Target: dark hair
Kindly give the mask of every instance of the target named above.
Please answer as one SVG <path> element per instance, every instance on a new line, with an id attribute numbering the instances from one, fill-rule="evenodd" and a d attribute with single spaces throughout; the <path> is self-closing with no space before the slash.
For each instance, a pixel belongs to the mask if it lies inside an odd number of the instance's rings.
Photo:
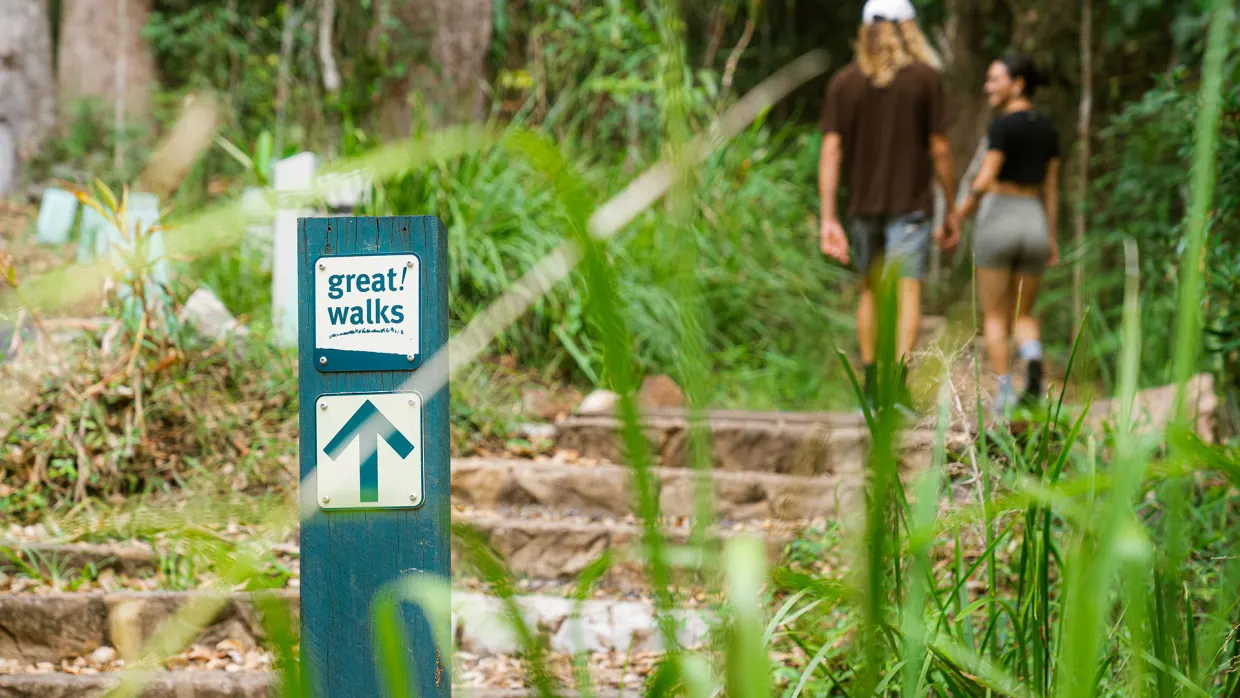
<path id="1" fill-rule="evenodd" d="M 1026 55 L 1016 52 L 1010 52 L 999 61 L 1004 64 L 1012 80 L 1023 79 L 1027 93 L 1032 94 L 1037 88 L 1045 86 L 1049 83 L 1044 74 L 1038 70 L 1032 59 Z"/>

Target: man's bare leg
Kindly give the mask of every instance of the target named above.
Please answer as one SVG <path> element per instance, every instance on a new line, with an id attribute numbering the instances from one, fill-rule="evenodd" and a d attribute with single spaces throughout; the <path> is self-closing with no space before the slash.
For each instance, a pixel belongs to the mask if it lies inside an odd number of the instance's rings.
<path id="1" fill-rule="evenodd" d="M 867 278 L 862 289 L 858 306 L 856 321 L 860 354 L 863 364 L 867 366 L 873 366 L 876 361 L 877 348 L 876 295 L 870 283 Z"/>
<path id="2" fill-rule="evenodd" d="M 898 359 L 902 362 L 907 364 L 917 340 L 920 327 L 921 313 L 921 281 L 917 279 L 900 279 L 899 320 L 897 342 Z"/>
<path id="3" fill-rule="evenodd" d="M 873 406 L 877 396 L 877 372 L 875 367 L 877 350 L 877 308 L 876 295 L 869 276 L 864 279 L 859 301 L 856 320 L 859 350 L 863 365 L 863 380 L 864 398 Z"/>

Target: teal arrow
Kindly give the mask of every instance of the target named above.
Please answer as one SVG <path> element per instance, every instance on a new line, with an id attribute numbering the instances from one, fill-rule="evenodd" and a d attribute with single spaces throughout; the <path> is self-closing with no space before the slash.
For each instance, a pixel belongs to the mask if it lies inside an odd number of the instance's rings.
<path id="1" fill-rule="evenodd" d="M 378 502 L 378 443 L 380 438 L 386 441 L 401 458 L 407 458 L 414 449 L 413 444 L 367 399 L 326 446 L 324 451 L 334 462 L 355 439 L 359 441 L 360 455 L 360 502 Z"/>

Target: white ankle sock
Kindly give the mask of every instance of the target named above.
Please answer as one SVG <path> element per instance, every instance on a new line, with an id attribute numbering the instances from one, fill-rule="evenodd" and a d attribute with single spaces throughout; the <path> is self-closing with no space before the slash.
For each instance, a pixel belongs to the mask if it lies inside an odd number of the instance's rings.
<path id="1" fill-rule="evenodd" d="M 1041 342 L 1037 340 L 1029 340 L 1021 344 L 1020 349 L 1020 355 L 1023 360 L 1028 361 L 1039 361 L 1043 359 L 1043 348 Z"/>

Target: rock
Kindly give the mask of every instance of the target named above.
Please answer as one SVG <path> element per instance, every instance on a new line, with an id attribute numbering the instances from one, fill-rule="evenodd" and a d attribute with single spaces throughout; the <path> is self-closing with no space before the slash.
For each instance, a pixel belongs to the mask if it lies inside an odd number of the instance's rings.
<path id="1" fill-rule="evenodd" d="M 638 398 L 639 407 L 644 410 L 661 409 L 685 408 L 686 402 L 683 392 L 673 379 L 666 375 L 658 375 L 644 379 Z"/>
<path id="2" fill-rule="evenodd" d="M 191 696 L 195 698 L 267 698 L 278 693 L 275 673 L 251 671 L 234 672 L 196 671 L 156 671 L 144 676 L 142 698 Z M 116 672 L 77 675 L 57 672 L 40 674 L 25 673 L 8 676 L 0 675 L 0 696 L 7 698 L 101 698 L 106 695 L 111 695 L 122 677 Z"/>
<path id="3" fill-rule="evenodd" d="M 453 464 L 451 471 L 451 494 L 454 501 L 459 501 L 471 506 L 488 509 L 496 507 L 510 499 L 510 493 L 516 484 L 511 468 L 486 468 L 474 463 Z"/>
<path id="4" fill-rule="evenodd" d="M 625 655 L 631 650 L 637 652 L 655 651 L 660 645 L 657 626 L 652 607 L 647 603 L 627 602 L 617 602 L 610 607 L 612 622 L 607 640 L 609 649 Z"/>
<path id="5" fill-rule="evenodd" d="M 1204 443 L 1214 443 L 1216 439 L 1216 419 L 1219 401 L 1214 389 L 1214 382 L 1212 374 L 1200 374 L 1191 379 L 1186 386 L 1185 401 L 1189 424 Z M 1163 433 L 1174 417 L 1177 386 L 1173 384 L 1147 389 L 1137 393 L 1132 411 L 1134 433 Z M 1090 410 L 1085 423 L 1097 433 L 1102 433 L 1105 423 L 1113 424 L 1118 417 L 1121 404 L 1118 398 L 1096 402 Z"/>
<path id="6" fill-rule="evenodd" d="M 106 643 L 106 609 L 99 595 L 66 593 L 43 596 L 0 596 L 0 653 L 0 657 L 16 659 L 31 663 L 45 661 L 57 662 L 67 656 L 88 654 Z"/>
<path id="7" fill-rule="evenodd" d="M 614 648 L 611 642 L 614 629 L 610 609 L 602 604 L 588 604 L 582 608 L 579 617 L 567 617 L 550 640 L 552 651 L 561 653 L 574 654 L 581 652 L 606 652 Z"/>
<path id="8" fill-rule="evenodd" d="M 202 336 L 213 341 L 224 341 L 232 335 L 243 337 L 248 334 L 248 329 L 239 324 L 219 298 L 207 289 L 201 288 L 193 293 L 186 302 L 180 313 L 180 320 L 194 329 Z"/>
<path id="9" fill-rule="evenodd" d="M 140 625 L 143 612 L 143 602 L 137 599 L 133 599 L 126 602 L 116 603 L 109 608 L 107 614 L 108 636 L 112 643 L 119 651 L 122 657 L 130 664 L 140 659 L 144 639 Z"/>
<path id="10" fill-rule="evenodd" d="M 528 423 L 519 425 L 515 431 L 526 439 L 535 440 L 554 440 L 558 434 L 558 430 L 554 424 L 541 424 Z"/>
<path id="11" fill-rule="evenodd" d="M 707 644 L 708 637 L 710 633 L 710 626 L 707 618 L 699 612 L 690 610 L 678 610 L 673 612 L 673 616 L 677 619 L 679 630 L 677 639 L 681 646 L 690 649 L 701 647 Z M 662 649 L 661 638 L 656 638 L 659 648 Z"/>
<path id="12" fill-rule="evenodd" d="M 523 410 L 526 414 L 535 416 L 549 422 L 553 422 L 563 418 L 572 412 L 572 405 L 570 401 L 557 395 L 552 391 L 539 387 L 526 387 L 521 389 L 521 395 Z"/>
<path id="13" fill-rule="evenodd" d="M 598 389 L 589 394 L 578 406 L 577 411 L 580 414 L 605 414 L 613 412 L 619 400 L 619 396 L 610 390 Z"/>
<path id="14" fill-rule="evenodd" d="M 497 654 L 511 654 L 517 652 L 520 644 L 511 622 L 506 618 L 500 599 L 474 594 L 454 594 L 452 604 L 458 617 L 457 628 L 459 635 L 459 649 L 464 652 L 486 656 Z"/>
<path id="15" fill-rule="evenodd" d="M 119 656 L 116 650 L 109 646 L 101 646 L 92 652 L 89 657 L 91 663 L 97 666 L 110 664 L 115 661 Z"/>
<path id="16" fill-rule="evenodd" d="M 551 596 L 526 596 L 519 600 L 520 607 L 527 623 L 535 633 L 542 633 L 553 634 L 560 630 L 571 613 L 574 605 L 573 601 L 566 598 Z"/>
<path id="17" fill-rule="evenodd" d="M 118 650 L 122 658 L 131 663 L 139 659 L 149 642 L 195 595 L 177 592 L 120 592 L 106 595 L 104 600 L 107 610 L 110 645 Z M 257 646 L 261 632 L 257 615 L 249 611 L 249 604 L 238 599 L 225 601 L 195 639 L 196 644 L 212 646 L 226 640 L 246 649 Z"/>
<path id="18" fill-rule="evenodd" d="M 635 527 L 595 525 L 555 526 L 540 524 L 521 527 L 502 525 L 491 530 L 490 543 L 494 550 L 507 560 L 510 568 L 530 577 L 549 579 L 566 579 L 575 577 L 609 549 L 627 549 L 638 535 Z"/>
<path id="19" fill-rule="evenodd" d="M 623 516 L 629 512 L 630 500 L 627 490 L 627 472 L 619 469 L 610 469 L 591 472 L 584 476 L 572 469 L 553 471 L 518 466 L 513 468 L 512 474 L 515 480 L 515 487 L 532 503 L 560 510 L 593 511 L 604 511 L 615 516 Z"/>

